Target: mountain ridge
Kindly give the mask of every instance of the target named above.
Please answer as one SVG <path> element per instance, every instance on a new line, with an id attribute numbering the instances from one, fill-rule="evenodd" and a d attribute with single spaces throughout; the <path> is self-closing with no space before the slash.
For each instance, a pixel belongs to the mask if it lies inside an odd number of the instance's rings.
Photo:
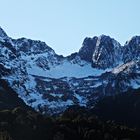
<path id="1" fill-rule="evenodd" d="M 108 36 L 104 35 L 97 37 L 89 38 L 85 38 L 85 39 L 81 48 L 78 52 L 72 54 L 66 57 L 56 54 L 55 51 L 44 42 L 40 41 L 23 38 L 17 39 L 13 39 L 7 36 L 7 34 L 1 29 L 0 48 L 1 46 L 0 55 L 0 65 L 1 69 L 0 74 L 2 79 L 6 80 L 12 89 L 15 90 L 19 97 L 28 105 L 32 107 L 38 111 L 44 114 L 51 114 L 60 113 L 64 111 L 68 106 L 73 105 L 79 105 L 84 106 L 93 107 L 97 101 L 105 96 L 112 96 L 121 92 L 125 92 L 131 89 L 136 89 L 140 88 L 140 79 L 139 81 L 140 73 L 140 48 L 139 50 L 140 42 L 140 36 L 135 36 L 123 46 L 118 42 L 114 39 Z"/>

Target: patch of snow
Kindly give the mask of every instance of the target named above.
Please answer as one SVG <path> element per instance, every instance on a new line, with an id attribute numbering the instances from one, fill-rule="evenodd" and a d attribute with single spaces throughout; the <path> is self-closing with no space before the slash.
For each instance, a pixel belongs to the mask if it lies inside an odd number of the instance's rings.
<path id="1" fill-rule="evenodd" d="M 59 93 L 55 94 L 56 93 L 52 93 L 50 94 L 54 97 L 58 97 L 61 98 L 64 94 Z"/>
<path id="2" fill-rule="evenodd" d="M 47 88 L 44 89 L 46 90 L 51 90 L 51 88 L 49 87 Z"/>
<path id="3" fill-rule="evenodd" d="M 74 93 L 74 95 L 78 100 L 80 106 L 86 106 L 87 103 L 87 99 L 85 97 L 78 95 L 80 94 Z"/>
<path id="4" fill-rule="evenodd" d="M 123 71 L 135 63 L 136 62 L 133 61 L 129 62 L 120 66 L 117 67 L 112 70 L 112 73 L 117 74 L 121 72 L 122 71 Z"/>
<path id="5" fill-rule="evenodd" d="M 84 78 L 84 80 L 89 81 L 93 80 L 93 78 Z M 95 81 L 95 78 L 94 79 Z"/>
<path id="6" fill-rule="evenodd" d="M 95 88 L 101 86 L 103 84 L 100 82 L 99 82 L 94 85 L 89 87 L 91 88 Z"/>
<path id="7" fill-rule="evenodd" d="M 55 91 L 58 87 L 54 85 L 53 86 L 53 87 Z"/>
<path id="8" fill-rule="evenodd" d="M 43 69 L 39 67 L 34 64 L 27 68 L 28 73 L 32 75 L 44 76 L 45 77 L 56 78 L 69 77 L 73 77 L 78 78 L 87 77 L 92 75 L 93 76 L 98 76 L 105 72 L 106 71 L 97 69 L 91 67 L 91 64 L 88 63 L 83 66 L 81 66 L 77 64 L 73 64 L 67 61 L 65 61 L 60 65 L 56 65 L 55 67 L 51 67 L 50 70 L 43 70 Z"/>
<path id="9" fill-rule="evenodd" d="M 35 79 L 33 76 L 29 75 L 28 78 L 29 79 L 25 84 L 26 89 L 30 89 L 35 88 L 36 84 Z"/>
<path id="10" fill-rule="evenodd" d="M 73 82 L 72 85 L 74 86 L 78 86 L 80 84 L 77 82 Z"/>
<path id="11" fill-rule="evenodd" d="M 56 101 L 48 102 L 49 106 L 49 108 L 55 108 L 62 107 L 66 107 L 74 104 L 73 101 L 68 99 L 67 101 L 61 101 L 63 100 Z"/>
<path id="12" fill-rule="evenodd" d="M 131 85 L 133 89 L 137 89 L 140 88 L 140 81 L 135 80 L 131 80 Z"/>
<path id="13" fill-rule="evenodd" d="M 0 41 L 4 43 L 6 41 L 3 39 L 4 38 L 0 36 Z"/>
<path id="14" fill-rule="evenodd" d="M 99 36 L 96 43 L 96 46 L 99 46 L 100 45 L 102 36 Z"/>

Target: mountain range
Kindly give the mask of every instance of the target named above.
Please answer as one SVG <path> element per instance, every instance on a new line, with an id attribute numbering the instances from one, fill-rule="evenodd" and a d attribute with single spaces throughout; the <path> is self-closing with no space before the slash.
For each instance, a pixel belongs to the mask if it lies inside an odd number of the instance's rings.
<path id="1" fill-rule="evenodd" d="M 119 42 L 112 38 L 106 35 L 96 36 L 92 38 L 87 37 L 85 38 L 79 51 L 70 55 L 66 57 L 56 54 L 55 51 L 44 42 L 25 38 L 13 39 L 6 34 L 4 30 L 0 27 L 0 80 L 3 82 L 0 82 L 0 89 L 4 89 L 6 85 L 17 94 L 19 98 L 23 100 L 26 105 L 30 106 L 43 114 L 57 114 L 67 110 L 65 109 L 72 105 L 77 105 L 84 106 L 88 108 L 93 108 L 98 101 L 104 97 L 109 96 L 113 96 L 120 93 L 124 93 L 128 91 L 140 89 L 140 36 L 134 36 L 122 46 Z"/>

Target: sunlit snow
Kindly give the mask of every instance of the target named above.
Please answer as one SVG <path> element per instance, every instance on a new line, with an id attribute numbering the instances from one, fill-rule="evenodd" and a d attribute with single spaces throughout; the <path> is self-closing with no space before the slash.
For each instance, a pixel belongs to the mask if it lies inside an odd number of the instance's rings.
<path id="1" fill-rule="evenodd" d="M 60 64 L 62 65 L 58 65 L 54 67 L 53 67 L 49 70 L 44 70 L 41 68 L 35 65 L 35 64 L 28 68 L 28 72 L 29 74 L 41 76 L 46 77 L 56 78 L 69 77 L 73 77 L 78 78 L 87 77 L 91 75 L 94 76 L 98 76 L 102 74 L 103 72 L 104 74 L 104 70 L 101 70 L 92 68 L 90 64 L 87 64 L 83 66 L 83 67 L 77 64 L 73 64 L 69 62 L 65 62 L 65 63 Z"/>

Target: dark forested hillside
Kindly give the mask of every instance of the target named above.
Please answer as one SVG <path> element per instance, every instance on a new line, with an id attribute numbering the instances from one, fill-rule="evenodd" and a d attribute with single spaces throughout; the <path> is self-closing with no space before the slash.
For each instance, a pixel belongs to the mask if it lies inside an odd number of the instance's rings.
<path id="1" fill-rule="evenodd" d="M 127 123 L 136 118 L 134 116 L 131 120 L 129 114 L 134 113 L 133 115 L 138 115 L 136 120 L 133 121 L 134 125 L 137 121 L 139 125 L 138 119 L 139 115 L 139 103 L 135 101 L 139 101 L 139 94 L 129 95 L 126 94 L 114 97 L 110 97 L 103 99 L 103 101 L 98 103 L 93 111 L 85 108 L 86 107 L 72 106 L 69 108 L 60 116 L 54 117 L 55 116 L 50 117 L 44 116 L 34 111 L 28 107 L 23 103 L 21 99 L 19 99 L 12 89 L 9 88 L 5 81 L 1 81 L 1 91 L 0 89 L 1 94 L 0 103 L 0 140 L 73 140 L 114 140 L 122 140 L 126 139 L 133 140 L 139 140 L 140 136 L 138 129 L 127 128 Z M 127 122 L 126 125 L 122 125 L 118 124 L 119 117 L 123 119 Z M 117 114 L 124 111 L 124 112 L 126 118 L 122 118 L 122 114 L 118 115 Z M 108 109 L 108 107 L 113 108 L 114 112 Z M 132 106 L 134 102 L 136 105 Z M 115 118 L 117 121 L 113 122 Z M 111 113 L 108 116 L 107 113 Z M 99 119 L 97 116 L 95 115 L 99 115 Z M 120 106 L 123 105 L 123 107 Z M 131 103 L 130 101 L 131 98 Z"/>
<path id="2" fill-rule="evenodd" d="M 29 107 L 24 103 L 22 99 L 18 97 L 17 93 L 9 86 L 5 80 L 1 79 L 0 80 L 0 110 L 5 109 L 12 109 L 19 106 L 26 109 L 27 107 L 28 109 L 31 107 Z"/>
<path id="3" fill-rule="evenodd" d="M 101 100 L 96 104 L 95 108 L 94 108 L 89 112 L 91 112 L 99 116 L 101 119 L 106 120 L 113 120 L 117 122 L 119 122 L 123 124 L 128 125 L 135 128 L 140 128 L 140 91 L 138 88 L 137 90 L 133 90 L 125 93 L 114 96 L 112 96 L 106 97 Z"/>
<path id="4" fill-rule="evenodd" d="M 68 113 L 70 110 L 60 117 L 56 118 L 44 117 L 41 115 L 32 111 L 28 111 L 20 108 L 16 108 L 12 110 L 6 110 L 0 111 L 0 140 L 73 140 L 106 140 L 125 140 L 123 139 L 135 140 L 139 139 L 140 135 L 138 133 L 135 129 L 131 129 L 125 126 L 115 124 L 114 122 L 110 121 L 103 122 L 93 115 L 89 117 L 86 116 L 79 111 L 79 113 L 75 114 L 71 113 L 73 112 Z"/>

